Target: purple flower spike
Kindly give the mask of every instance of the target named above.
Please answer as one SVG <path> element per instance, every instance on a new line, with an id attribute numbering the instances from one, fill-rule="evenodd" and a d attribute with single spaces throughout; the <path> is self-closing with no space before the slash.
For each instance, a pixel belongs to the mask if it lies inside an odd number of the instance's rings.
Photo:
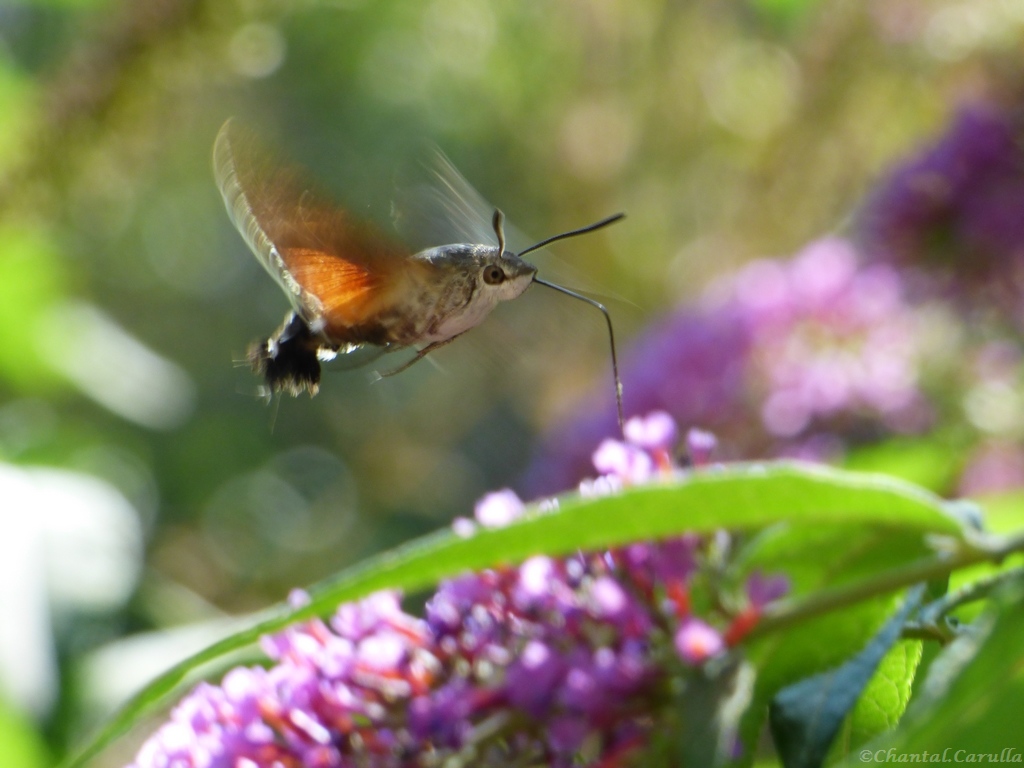
<path id="1" fill-rule="evenodd" d="M 952 299 L 968 309 L 996 310 L 997 318 L 1019 331 L 1024 322 L 1021 306 L 1024 289 L 1024 125 L 1016 111 L 995 105 L 978 104 L 961 109 L 943 135 L 892 172 L 869 199 L 862 212 L 860 227 L 865 249 L 871 258 L 916 269 L 922 294 Z"/>
<path id="2" fill-rule="evenodd" d="M 703 309 L 685 308 L 656 322 L 637 339 L 621 366 L 628 410 L 632 413 L 663 411 L 684 427 L 699 424 L 724 436 L 742 423 L 744 436 L 750 432 L 747 376 L 750 347 L 750 329 L 743 315 L 733 306 L 720 303 Z M 594 446 L 618 433 L 613 403 L 609 401 L 598 407 L 588 403 L 575 417 L 554 429 L 530 467 L 523 485 L 533 494 L 555 493 L 578 484 L 581 479 L 591 474 Z"/>
<path id="3" fill-rule="evenodd" d="M 1024 201 L 1024 153 L 1020 141 L 1020 127 L 1011 116 L 994 107 L 978 105 L 961 110 L 942 137 L 896 170 L 873 195 L 861 217 L 868 248 L 873 255 L 906 263 L 932 262 L 934 266 L 945 266 L 958 259 L 970 273 L 996 266 L 997 261 L 1020 258 L 1020 244 L 1024 239 L 1024 221 L 1020 214 Z"/>
<path id="4" fill-rule="evenodd" d="M 900 275 L 886 264 L 860 267 L 852 244 L 837 238 L 828 238 L 809 244 L 784 270 L 787 290 L 768 306 L 762 298 L 746 303 L 739 288 L 733 296 L 745 310 L 754 340 L 750 373 L 752 386 L 761 391 L 761 417 L 766 431 L 777 439 L 788 440 L 806 433 L 822 422 L 853 416 L 876 418 L 895 431 L 902 431 L 922 409 L 918 378 L 924 352 L 918 328 L 921 320 L 904 299 Z M 736 286 L 744 284 L 742 273 L 736 280 Z"/>
<path id="5" fill-rule="evenodd" d="M 750 456 L 802 455 L 807 458 L 825 458 L 824 450 L 843 450 L 843 435 L 919 432 L 929 425 L 932 409 L 920 384 L 933 348 L 925 331 L 931 318 L 927 309 L 908 301 L 907 276 L 886 262 L 865 263 L 853 242 L 829 236 L 812 242 L 789 260 L 759 260 L 720 280 L 707 291 L 700 307 L 682 309 L 648 329 L 637 341 L 625 367 L 628 401 L 659 412 L 645 419 L 631 419 L 624 429 L 630 447 L 656 452 L 667 447 L 671 417 L 685 428 L 698 425 L 715 433 L 732 452 Z M 612 431 L 603 410 L 599 419 L 591 407 L 557 431 L 557 442 L 536 459 L 526 481 L 531 490 L 546 492 L 576 481 L 585 473 L 585 450 Z M 603 444 L 594 458 L 602 474 L 614 473 L 627 484 L 649 479 L 615 442 Z M 693 461 L 698 465 L 708 460 L 706 445 L 690 445 Z M 655 466 L 662 470 L 659 456 L 654 456 Z"/>
<path id="6" fill-rule="evenodd" d="M 425 620 L 403 612 L 399 593 L 388 590 L 340 607 L 331 621 L 310 620 L 261 641 L 272 662 L 269 667 L 239 668 L 228 673 L 220 686 L 201 684 L 172 712 L 171 719 L 144 744 L 131 768 L 420 768 L 471 761 L 482 768 L 522 764 L 568 768 L 579 765 L 617 766 L 634 763 L 659 726 L 658 713 L 665 711 L 666 675 L 678 673 L 668 642 L 688 665 L 698 665 L 725 651 L 723 637 L 710 621 L 732 632 L 729 648 L 743 641 L 734 627 L 745 618 L 717 608 L 705 621 L 694 616 L 689 597 L 709 539 L 691 534 L 653 543 L 639 541 L 618 549 L 575 553 L 567 557 L 533 556 L 517 567 L 502 566 L 443 582 L 425 606 Z M 675 427 L 658 415 L 635 422 L 644 427 L 648 450 L 632 442 L 608 441 L 599 452 L 606 491 L 674 468 L 665 447 Z M 523 513 L 520 498 L 508 490 L 486 496 L 476 507 L 480 524 L 506 524 Z M 773 599 L 786 590 L 785 581 L 753 574 L 747 587 L 751 603 Z M 296 592 L 293 605 L 306 605 L 309 597 Z"/>

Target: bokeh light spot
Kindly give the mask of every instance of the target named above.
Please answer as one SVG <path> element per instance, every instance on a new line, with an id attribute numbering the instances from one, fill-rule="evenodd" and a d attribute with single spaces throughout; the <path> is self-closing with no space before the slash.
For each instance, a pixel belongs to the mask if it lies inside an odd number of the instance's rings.
<path id="1" fill-rule="evenodd" d="M 791 55 L 782 48 L 762 43 L 737 43 L 727 48 L 714 59 L 702 79 L 702 88 L 709 110 L 716 121 L 732 132 L 748 139 L 767 139 L 790 120 L 797 106 L 801 80 L 798 67 Z"/>
<path id="2" fill-rule="evenodd" d="M 241 27 L 232 37 L 229 44 L 229 57 L 232 65 L 236 72 L 249 78 L 262 78 L 273 74 L 283 63 L 287 49 L 286 41 L 277 27 L 266 23 L 252 22 Z"/>

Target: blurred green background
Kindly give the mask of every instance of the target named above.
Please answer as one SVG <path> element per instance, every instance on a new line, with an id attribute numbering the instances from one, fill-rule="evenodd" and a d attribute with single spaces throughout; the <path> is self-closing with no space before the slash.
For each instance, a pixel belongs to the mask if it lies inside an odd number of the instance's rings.
<path id="1" fill-rule="evenodd" d="M 553 249 L 587 287 L 605 293 L 622 343 L 670 308 L 694 299 L 713 277 L 758 256 L 791 254 L 809 240 L 843 228 L 883 169 L 940 129 L 957 104 L 1018 87 L 1024 6 L 1020 0 L 748 0 L 383 1 L 283 2 L 199 0 L 0 0 L 0 542 L 3 625 L 0 635 L 0 765 L 49 766 L 122 697 L 172 660 L 223 632 L 223 620 L 283 599 L 288 591 L 468 513 L 482 492 L 518 481 L 537 441 L 592 395 L 610 391 L 605 328 L 592 309 L 536 290 L 503 307 L 482 327 L 401 376 L 373 383 L 365 371 L 327 371 L 319 397 L 263 405 L 250 372 L 236 364 L 249 342 L 279 325 L 288 303 L 234 232 L 212 181 L 212 141 L 226 117 L 240 115 L 284 155 L 300 163 L 352 210 L 385 220 L 398 172 L 430 141 L 516 226 L 538 239 L 623 210 L 625 223 Z M 133 745 L 99 763 L 123 765 Z"/>

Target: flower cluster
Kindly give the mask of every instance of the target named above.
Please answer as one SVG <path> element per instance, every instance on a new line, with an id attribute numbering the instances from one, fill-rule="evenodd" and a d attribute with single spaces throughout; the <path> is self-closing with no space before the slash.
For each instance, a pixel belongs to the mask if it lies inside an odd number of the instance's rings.
<path id="1" fill-rule="evenodd" d="M 718 305 L 704 310 L 685 308 L 652 324 L 633 344 L 621 365 L 625 406 L 629 413 L 668 412 L 679 424 L 698 424 L 720 436 L 725 444 L 740 447 L 749 456 L 744 438 L 749 432 L 749 426 L 737 430 L 737 422 L 750 412 L 747 403 L 746 363 L 752 340 L 744 319 L 732 306 Z M 590 455 L 594 445 L 618 432 L 614 404 L 607 399 L 602 405 L 588 404 L 555 429 L 540 448 L 526 475 L 524 486 L 531 495 L 551 494 L 575 484 L 592 471 Z"/>
<path id="2" fill-rule="evenodd" d="M 274 663 L 268 668 L 238 668 L 229 673 L 219 686 L 202 684 L 172 712 L 171 719 L 141 748 L 133 768 L 338 768 L 345 766 L 505 765 L 522 764 L 616 766 L 638 751 L 655 731 L 673 679 L 685 679 L 686 670 L 727 652 L 755 623 L 762 606 L 786 592 L 786 580 L 754 575 L 728 599 L 703 602 L 736 606 L 698 616 L 691 606 L 691 591 L 709 543 L 694 535 L 653 543 L 637 543 L 616 550 L 558 558 L 536 555 L 520 565 L 470 574 L 445 582 L 427 603 L 423 619 L 404 613 L 396 593 L 386 592 L 340 608 L 330 623 L 311 621 L 264 640 L 263 647 Z M 593 456 L 601 476 L 582 487 L 585 493 L 608 493 L 621 486 L 650 481 L 676 471 L 672 456 L 677 427 L 665 413 L 629 421 L 626 441 L 604 441 Z M 473 523 L 462 521 L 458 530 L 507 524 L 526 512 L 521 500 L 508 490 L 482 498 Z M 687 441 L 693 462 L 705 461 L 715 442 L 706 433 L 691 433 Z"/>
<path id="3" fill-rule="evenodd" d="M 700 308 L 684 308 L 653 326 L 638 339 L 623 365 L 626 406 L 631 411 L 665 410 L 682 423 L 699 423 L 722 437 L 724 443 L 745 457 L 796 454 L 813 459 L 828 453 L 829 438 L 841 435 L 918 432 L 930 424 L 931 405 L 921 389 L 922 369 L 935 357 L 929 329 L 936 313 L 910 303 L 901 273 L 887 264 L 864 264 L 852 242 L 838 238 L 825 238 L 810 244 L 789 260 L 758 260 L 710 287 Z M 610 402 L 603 410 L 585 412 L 557 430 L 557 439 L 544 446 L 527 475 L 526 484 L 531 492 L 546 493 L 576 481 L 586 473 L 589 447 L 616 429 Z"/>
<path id="4" fill-rule="evenodd" d="M 945 334 L 944 343 L 960 334 L 957 374 L 943 382 L 947 395 L 961 407 L 954 417 L 972 428 L 980 441 L 971 448 L 959 481 L 959 492 L 971 495 L 1004 491 L 1024 485 L 1024 423 L 1019 417 L 1022 388 L 1020 331 L 1024 328 L 1024 128 L 1018 111 L 993 104 L 977 104 L 961 109 L 942 136 L 897 167 L 869 199 L 860 217 L 860 235 L 869 258 L 903 268 L 913 282 L 916 299 L 939 298 L 958 316 L 958 326 Z"/>
<path id="5" fill-rule="evenodd" d="M 739 456 L 838 460 L 851 449 L 907 434 L 921 434 L 936 424 L 953 423 L 968 455 L 958 489 L 965 494 L 1018 488 L 1024 480 L 1024 420 L 1018 418 L 1024 398 L 1024 348 L 1019 339 L 1024 326 L 1024 122 L 1017 110 L 990 103 L 961 108 L 940 137 L 898 164 L 869 196 L 856 219 L 853 240 L 829 236 L 810 243 L 788 260 L 758 260 L 713 284 L 700 304 L 682 308 L 653 324 L 636 340 L 623 365 L 626 410 L 631 413 L 666 410 L 680 422 L 708 427 Z M 541 447 L 523 482 L 530 493 L 548 493 L 576 482 L 587 473 L 590 446 L 616 430 L 613 405 L 606 400 L 601 406 L 582 409 L 552 431 L 552 438 Z M 956 481 L 951 475 L 934 478 L 945 489 Z"/>
<path id="6" fill-rule="evenodd" d="M 921 428 L 925 407 L 918 383 L 924 352 L 920 317 L 905 300 L 901 277 L 886 264 L 862 265 L 851 242 L 837 238 L 827 238 L 809 244 L 789 262 L 757 261 L 742 270 L 729 281 L 730 297 L 744 317 L 751 336 L 751 384 L 758 392 L 761 421 L 769 435 L 785 439 L 806 433 L 813 424 L 836 419 L 869 418 L 895 432 Z"/>
<path id="7" fill-rule="evenodd" d="M 868 254 L 873 258 L 921 269 L 940 282 L 953 278 L 947 287 L 950 292 L 975 294 L 970 298 L 1002 298 L 1012 313 L 1024 290 L 1024 148 L 1020 120 L 994 107 L 977 105 L 962 110 L 942 137 L 897 168 L 869 199 L 860 217 L 862 235 Z"/>

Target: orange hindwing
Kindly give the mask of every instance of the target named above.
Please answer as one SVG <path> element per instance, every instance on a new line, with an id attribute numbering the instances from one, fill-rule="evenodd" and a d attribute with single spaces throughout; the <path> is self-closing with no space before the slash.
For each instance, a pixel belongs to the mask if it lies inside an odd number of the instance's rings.
<path id="1" fill-rule="evenodd" d="M 231 218 L 262 265 L 284 289 L 295 309 L 311 327 L 321 327 L 342 341 L 345 329 L 367 321 L 408 263 L 409 249 L 390 240 L 369 224 L 354 219 L 306 182 L 297 171 L 276 161 L 258 142 L 253 135 L 230 120 L 221 129 L 214 147 L 215 176 Z"/>

